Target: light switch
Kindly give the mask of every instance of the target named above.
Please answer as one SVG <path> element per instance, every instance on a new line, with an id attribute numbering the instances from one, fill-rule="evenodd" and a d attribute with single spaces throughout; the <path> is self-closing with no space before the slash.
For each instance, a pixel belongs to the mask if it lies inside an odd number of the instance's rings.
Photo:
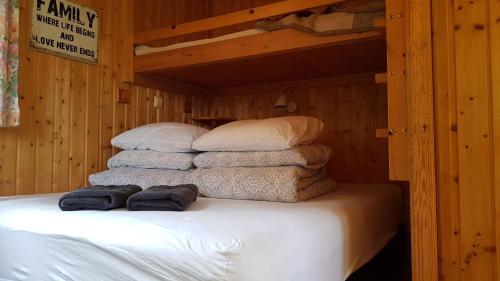
<path id="1" fill-rule="evenodd" d="M 153 103 L 154 108 L 162 108 L 163 102 L 163 100 L 162 96 L 154 96 Z"/>

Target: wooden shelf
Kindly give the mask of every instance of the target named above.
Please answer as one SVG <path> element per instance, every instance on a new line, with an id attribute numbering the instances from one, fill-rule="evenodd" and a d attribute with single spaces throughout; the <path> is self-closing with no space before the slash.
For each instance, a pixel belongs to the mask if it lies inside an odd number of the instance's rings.
<path id="1" fill-rule="evenodd" d="M 214 121 L 221 122 L 229 122 L 236 121 L 237 119 L 233 117 L 224 117 L 218 116 L 220 117 L 193 117 L 192 120 L 199 122 L 210 122 Z"/>
<path id="2" fill-rule="evenodd" d="M 221 125 L 232 122 L 237 120 L 237 119 L 233 117 L 218 116 L 216 117 L 193 117 L 192 120 L 199 123 L 209 126 L 210 128 L 214 128 Z"/>
<path id="3" fill-rule="evenodd" d="M 370 41 L 383 38 L 382 34 L 378 31 L 374 31 L 328 36 L 316 36 L 300 31 L 293 29 L 285 29 L 272 32 L 201 45 L 160 52 L 137 56 L 134 59 L 134 69 L 136 73 L 140 73 L 163 72 L 188 67 L 195 67 L 212 63 L 234 61 L 271 55 L 276 55 L 310 49 L 319 49 L 339 45 L 353 44 L 365 41 Z"/>
<path id="4" fill-rule="evenodd" d="M 134 69 L 136 74 L 152 75 L 175 80 L 207 88 L 224 88 L 254 84 L 278 82 L 347 75 L 354 74 L 386 71 L 386 47 L 385 36 L 378 30 L 374 31 L 328 36 L 316 36 L 293 29 L 286 29 L 272 32 L 196 46 L 137 56 L 134 59 Z"/>

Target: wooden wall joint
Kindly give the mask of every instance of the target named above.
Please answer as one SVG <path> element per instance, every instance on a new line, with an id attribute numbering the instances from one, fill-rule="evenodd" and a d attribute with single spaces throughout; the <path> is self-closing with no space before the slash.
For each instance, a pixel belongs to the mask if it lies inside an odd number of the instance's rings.
<path id="1" fill-rule="evenodd" d="M 433 66 L 431 12 L 431 0 L 408 0 L 408 30 L 407 34 L 408 48 L 408 96 L 410 144 L 410 188 L 412 263 L 412 281 L 438 281 L 438 249 L 437 216 L 436 160 L 434 134 L 434 109 Z"/>
<path id="2" fill-rule="evenodd" d="M 118 89 L 117 100 L 118 103 L 127 104 L 129 104 L 131 101 L 131 94 L 129 89 L 125 89 L 122 88 Z"/>

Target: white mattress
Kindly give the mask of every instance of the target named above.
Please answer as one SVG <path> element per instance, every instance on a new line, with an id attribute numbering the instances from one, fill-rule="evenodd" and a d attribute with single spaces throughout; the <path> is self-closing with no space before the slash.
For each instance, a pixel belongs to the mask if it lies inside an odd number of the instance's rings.
<path id="1" fill-rule="evenodd" d="M 185 212 L 132 212 L 121 209 L 107 212 L 88 211 L 62 212 L 57 207 L 58 195 L 18 197 L 0 200 L 0 280 L 65 280 L 91 281 L 98 280 L 258 280 L 262 281 L 293 280 L 338 281 L 343 280 L 382 249 L 395 233 L 400 220 L 401 196 L 398 187 L 383 185 L 340 184 L 337 191 L 316 199 L 299 203 L 285 203 L 225 200 L 201 198 Z"/>
<path id="2" fill-rule="evenodd" d="M 173 44 L 162 47 L 152 47 L 145 45 L 140 45 L 135 47 L 135 55 L 143 55 L 152 53 L 156 53 L 165 51 L 172 50 L 194 46 L 202 45 L 222 41 L 238 38 L 250 36 L 259 34 L 263 33 L 267 33 L 267 31 L 256 29 L 251 29 L 238 32 L 232 33 L 225 35 L 216 37 L 208 39 L 204 39 L 196 40 Z"/>

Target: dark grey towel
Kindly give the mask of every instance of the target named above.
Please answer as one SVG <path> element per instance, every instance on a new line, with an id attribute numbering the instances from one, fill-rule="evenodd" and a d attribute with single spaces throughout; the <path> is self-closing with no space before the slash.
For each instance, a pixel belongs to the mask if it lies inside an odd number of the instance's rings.
<path id="1" fill-rule="evenodd" d="M 127 199 L 129 196 L 142 190 L 139 186 L 131 185 L 118 186 L 110 185 L 108 186 L 97 186 L 80 188 L 72 192 L 66 194 L 61 197 L 59 201 L 59 206 L 61 210 L 65 211 L 88 210 L 100 210 L 104 211 L 117 208 L 125 207 Z"/>
<path id="2" fill-rule="evenodd" d="M 184 211 L 189 205 L 195 201 L 198 193 L 198 189 L 197 185 L 187 184 L 186 185 L 168 186 L 164 185 L 160 186 L 154 186 L 133 195 L 128 198 L 127 203 L 127 208 L 132 211 Z"/>

